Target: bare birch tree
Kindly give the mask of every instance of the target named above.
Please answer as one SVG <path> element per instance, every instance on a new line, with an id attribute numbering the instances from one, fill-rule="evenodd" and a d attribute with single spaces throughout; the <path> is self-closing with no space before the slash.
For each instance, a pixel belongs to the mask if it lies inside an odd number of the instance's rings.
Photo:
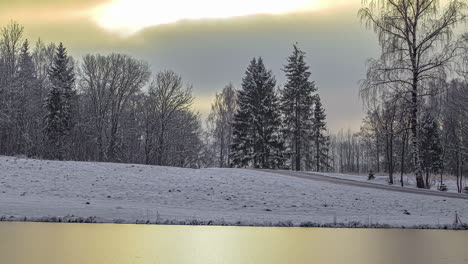
<path id="1" fill-rule="evenodd" d="M 232 124 L 237 106 L 236 99 L 237 101 L 236 92 L 232 84 L 228 84 L 221 93 L 217 94 L 215 100 L 211 106 L 211 111 L 208 117 L 209 129 L 214 141 L 213 144 L 215 149 L 215 153 L 218 153 L 219 163 L 219 167 L 228 167 L 230 164 L 230 152 L 232 137 Z"/>
<path id="2" fill-rule="evenodd" d="M 443 10 L 441 8 L 438 0 L 364 0 L 365 7 L 359 10 L 359 16 L 366 26 L 373 29 L 378 36 L 382 52 L 380 59 L 371 61 L 366 81 L 362 82 L 362 91 L 381 89 L 392 90 L 395 84 L 400 84 L 405 88 L 404 93 L 409 93 L 411 102 L 411 114 L 410 119 L 412 135 L 411 140 L 413 155 L 414 169 L 416 176 L 418 189 L 425 187 L 422 175 L 419 146 L 418 117 L 421 97 L 431 94 L 431 91 L 427 91 L 425 84 L 444 77 L 444 70 L 453 60 L 460 51 L 452 40 L 454 26 L 467 19 L 467 0 L 451 0 Z"/>

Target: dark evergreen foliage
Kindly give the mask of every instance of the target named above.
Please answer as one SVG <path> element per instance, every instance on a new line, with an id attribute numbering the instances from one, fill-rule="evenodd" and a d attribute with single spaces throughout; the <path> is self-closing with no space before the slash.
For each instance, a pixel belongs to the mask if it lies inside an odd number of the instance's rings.
<path id="1" fill-rule="evenodd" d="M 46 116 L 46 125 L 44 131 L 46 135 L 48 140 L 47 145 L 48 153 L 46 154 L 49 158 L 58 159 L 63 159 L 63 139 L 65 130 L 64 125 L 62 118 L 62 104 L 63 106 L 62 96 L 61 92 L 58 87 L 52 86 L 49 92 L 46 103 L 46 107 L 48 112 Z"/>
<path id="2" fill-rule="evenodd" d="M 313 122 L 313 139 L 315 150 L 315 167 L 316 171 L 322 171 L 330 167 L 329 162 L 329 156 L 328 152 L 329 144 L 329 136 L 327 135 L 326 118 L 325 110 L 322 105 L 320 98 L 317 94 L 315 97 L 314 111 Z"/>
<path id="3" fill-rule="evenodd" d="M 280 119 L 278 99 L 275 91 L 276 81 L 271 71 L 266 69 L 261 58 L 258 59 L 254 58 L 248 67 L 242 83 L 242 89 L 238 91 L 237 100 L 238 108 L 234 117 L 233 130 L 233 140 L 231 156 L 233 167 L 246 167 L 251 166 L 257 168 L 279 168 L 284 166 L 284 144 L 281 138 L 280 129 L 281 121 Z"/>
<path id="4" fill-rule="evenodd" d="M 67 136 L 69 136 L 72 126 L 72 101 L 75 94 L 74 87 L 74 73 L 73 68 L 70 64 L 69 58 L 65 49 L 62 43 L 60 43 L 56 52 L 53 63 L 48 73 L 48 76 L 51 84 L 46 102 L 47 114 L 45 118 L 46 125 L 44 130 L 48 140 L 48 149 L 47 154 L 50 158 L 63 159 L 67 147 L 71 143 L 67 141 Z"/>
<path id="5" fill-rule="evenodd" d="M 311 74 L 309 68 L 304 61 L 305 53 L 299 49 L 295 44 L 294 50 L 292 55 L 287 59 L 287 63 L 283 69 L 286 74 L 287 80 L 281 95 L 281 110 L 283 114 L 285 135 L 288 141 L 288 146 L 293 158 L 293 169 L 297 170 L 301 170 L 303 161 L 303 150 L 308 148 L 308 144 L 310 143 L 312 126 L 313 114 L 314 93 L 316 90 L 314 83 L 309 80 Z"/>
<path id="6" fill-rule="evenodd" d="M 77 92 L 74 89 L 74 84 L 75 80 L 74 69 L 70 62 L 70 59 L 67 54 L 66 49 L 61 42 L 57 48 L 55 59 L 48 74 L 52 85 L 59 88 L 62 94 L 63 104 L 62 110 L 65 133 L 69 133 L 72 127 L 72 116 L 73 98 Z"/>

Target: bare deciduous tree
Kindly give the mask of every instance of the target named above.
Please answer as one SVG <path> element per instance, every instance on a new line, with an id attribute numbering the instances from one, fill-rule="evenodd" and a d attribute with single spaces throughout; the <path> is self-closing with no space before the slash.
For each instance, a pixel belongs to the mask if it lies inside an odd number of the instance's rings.
<path id="1" fill-rule="evenodd" d="M 18 65 L 21 47 L 23 43 L 23 34 L 24 28 L 16 22 L 12 21 L 0 30 L 0 151 L 7 154 L 12 154 L 15 152 L 13 144 L 7 144 L 11 141 L 16 141 L 9 130 L 14 129 L 16 121 L 13 115 L 18 111 L 15 107 L 15 100 L 16 92 L 13 86 L 14 78 L 17 72 Z"/>
<path id="2" fill-rule="evenodd" d="M 230 147 L 232 139 L 232 124 L 237 106 L 236 100 L 237 100 L 236 92 L 232 84 L 228 84 L 221 93 L 217 94 L 214 102 L 212 103 L 210 115 L 208 117 L 208 128 L 214 141 L 213 144 L 215 149 L 215 153 L 218 153 L 219 163 L 219 167 L 228 167 L 230 164 Z"/>
<path id="3" fill-rule="evenodd" d="M 146 148 L 146 161 L 148 164 L 153 155 L 155 155 L 157 165 L 166 165 L 166 153 L 168 145 L 168 133 L 170 130 L 171 120 L 175 117 L 177 113 L 188 111 L 193 103 L 192 86 L 183 87 L 182 77 L 174 72 L 169 70 L 158 72 L 149 87 L 149 103 L 150 113 L 148 117 L 152 119 L 148 124 Z"/>
<path id="4" fill-rule="evenodd" d="M 367 7 L 360 9 L 359 14 L 362 21 L 377 33 L 382 51 L 380 59 L 371 61 L 367 78 L 362 85 L 363 90 L 395 89 L 395 84 L 399 84 L 398 87 L 404 86 L 403 93 L 410 93 L 411 107 L 411 122 L 413 159 L 418 188 L 424 188 L 420 158 L 418 125 L 419 103 L 420 98 L 433 92 L 426 89 L 425 83 L 444 78 L 444 70 L 461 50 L 451 41 L 453 33 L 452 29 L 460 22 L 466 21 L 467 17 L 466 12 L 467 4 L 466 0 L 451 0 L 445 9 L 441 10 L 439 1 L 435 0 L 364 0 Z"/>
<path id="5" fill-rule="evenodd" d="M 142 87 L 147 83 L 150 74 L 148 64 L 125 55 L 119 54 L 112 54 L 105 56 L 99 55 L 86 55 L 83 59 L 81 67 L 81 89 L 89 98 L 94 126 L 95 138 L 98 145 L 98 161 L 116 161 L 119 159 L 118 154 L 118 134 L 120 126 L 122 114 L 130 98 L 141 91 Z"/>

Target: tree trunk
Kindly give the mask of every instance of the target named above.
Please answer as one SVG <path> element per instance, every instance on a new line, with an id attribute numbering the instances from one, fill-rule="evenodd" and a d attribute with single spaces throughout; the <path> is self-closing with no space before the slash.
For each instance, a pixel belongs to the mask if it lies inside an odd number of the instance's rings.
<path id="1" fill-rule="evenodd" d="M 377 154 L 376 152 L 377 159 L 376 157 L 377 169 L 377 173 L 381 172 L 380 171 L 380 143 L 378 137 L 378 135 L 376 135 L 376 150 Z"/>
<path id="2" fill-rule="evenodd" d="M 112 118 L 111 123 L 111 127 L 110 131 L 109 140 L 107 151 L 107 161 L 109 161 L 114 162 L 118 160 L 117 155 L 117 137 L 118 125 L 119 121 L 118 120 L 118 116 Z"/>
<path id="3" fill-rule="evenodd" d="M 319 137 L 317 134 L 316 141 L 316 145 L 315 143 L 316 147 L 316 171 L 319 172 L 320 170 L 320 146 Z"/>
<path id="4" fill-rule="evenodd" d="M 394 169 L 393 166 L 393 128 L 391 128 L 391 133 L 389 136 L 389 184 L 394 184 L 393 169 Z"/>
<path id="5" fill-rule="evenodd" d="M 222 129 L 219 138 L 220 136 L 220 157 L 219 164 L 220 168 L 223 168 L 224 158 L 224 129 Z"/>
<path id="6" fill-rule="evenodd" d="M 164 166 L 164 160 L 163 162 L 164 156 L 164 147 L 165 141 L 164 143 L 165 130 L 165 126 L 163 121 L 161 121 L 162 123 L 160 129 L 159 137 L 158 142 L 158 148 L 157 159 L 157 163 L 156 165 L 160 166 Z"/>
<path id="7" fill-rule="evenodd" d="M 226 152 L 227 162 L 226 167 L 230 167 L 231 161 L 230 163 L 230 158 L 231 154 L 230 152 L 231 146 L 231 141 L 232 133 L 231 126 L 228 122 L 228 134 Z"/>
<path id="8" fill-rule="evenodd" d="M 430 175 L 429 168 L 426 168 L 426 188 L 429 189 L 430 189 L 429 177 Z"/>
<path id="9" fill-rule="evenodd" d="M 99 162 L 103 162 L 104 160 L 104 149 L 103 142 L 102 133 L 99 129 L 99 134 L 97 138 L 98 150 L 98 160 Z"/>
<path id="10" fill-rule="evenodd" d="M 150 155 L 152 147 L 151 146 L 150 133 L 149 124 L 148 119 L 150 118 L 146 117 L 146 122 L 145 122 L 146 127 L 145 132 L 145 164 L 148 165 L 150 164 Z"/>
<path id="11" fill-rule="evenodd" d="M 359 143 L 357 146 L 357 157 L 356 155 L 357 161 L 356 159 L 357 163 L 357 173 L 359 174 L 361 172 L 360 163 L 361 159 L 360 156 L 360 152 Z"/>
<path id="12" fill-rule="evenodd" d="M 462 155 L 460 149 L 458 149 L 457 152 L 457 185 L 458 193 L 461 193 L 462 191 L 463 186 L 462 185 Z"/>
<path id="13" fill-rule="evenodd" d="M 444 184 L 443 183 L 443 171 L 441 168 L 440 173 L 440 185 Z"/>
<path id="14" fill-rule="evenodd" d="M 300 171 L 301 167 L 301 160 L 300 143 L 300 138 L 299 140 L 300 135 L 300 131 L 298 119 L 296 116 L 296 130 L 297 128 L 295 144 L 296 146 L 296 154 L 295 167 L 296 171 Z"/>
<path id="15" fill-rule="evenodd" d="M 344 166 L 343 163 L 343 144 L 340 139 L 340 151 L 339 149 L 340 153 L 339 151 L 340 167 L 340 173 L 343 173 L 344 172 L 343 167 Z"/>
<path id="16" fill-rule="evenodd" d="M 403 136 L 402 145 L 401 162 L 400 175 L 400 179 L 401 187 L 405 186 L 404 185 L 404 179 L 405 161 L 405 151 L 407 140 L 407 132 L 404 132 Z"/>
<path id="17" fill-rule="evenodd" d="M 421 165 L 420 162 L 419 139 L 418 126 L 417 116 L 418 112 L 417 87 L 417 76 L 413 81 L 413 90 L 411 93 L 412 99 L 412 103 L 411 120 L 410 118 L 411 125 L 413 154 L 414 170 L 416 178 L 417 186 L 419 188 L 425 188 L 424 178 L 423 180 Z"/>

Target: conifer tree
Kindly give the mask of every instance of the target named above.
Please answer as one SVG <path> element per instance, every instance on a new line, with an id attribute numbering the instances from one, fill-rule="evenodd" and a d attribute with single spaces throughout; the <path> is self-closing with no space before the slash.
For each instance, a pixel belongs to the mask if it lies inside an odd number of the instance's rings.
<path id="1" fill-rule="evenodd" d="M 304 62 L 305 52 L 301 51 L 295 44 L 293 54 L 287 60 L 287 64 L 283 69 L 286 74 L 287 82 L 282 90 L 281 103 L 281 108 L 284 119 L 285 135 L 288 139 L 289 151 L 293 152 L 294 162 L 293 169 L 297 170 L 301 170 L 302 155 L 302 151 L 310 141 L 310 137 L 312 126 L 314 94 L 316 90 L 314 82 L 309 80 L 311 74 L 309 70 L 309 66 Z"/>
<path id="2" fill-rule="evenodd" d="M 52 85 L 58 87 L 62 95 L 63 102 L 62 107 L 62 117 L 64 124 L 65 133 L 69 134 L 72 128 L 72 119 L 73 103 L 73 99 L 76 93 L 74 89 L 75 76 L 73 66 L 70 65 L 70 59 L 65 48 L 62 43 L 60 43 L 55 56 L 54 61 L 48 74 Z"/>
<path id="3" fill-rule="evenodd" d="M 46 101 L 46 106 L 47 110 L 45 132 L 47 139 L 47 150 L 46 157 L 54 159 L 63 159 L 63 154 L 64 137 L 65 131 L 62 112 L 62 107 L 63 103 L 61 91 L 55 86 L 51 86 Z"/>
<path id="4" fill-rule="evenodd" d="M 237 167 L 243 167 L 252 166 L 256 168 L 274 168 L 283 167 L 284 161 L 284 148 L 279 129 L 281 124 L 280 115 L 278 110 L 279 106 L 277 96 L 275 92 L 276 81 L 271 71 L 266 69 L 261 58 L 258 59 L 254 58 L 248 67 L 242 83 L 242 89 L 238 91 L 237 100 L 238 109 L 234 117 L 233 128 L 233 142 L 231 148 L 231 154 L 232 166 Z"/>
<path id="5" fill-rule="evenodd" d="M 19 57 L 18 70 L 18 78 L 21 82 L 23 86 L 27 86 L 27 85 L 31 86 L 31 83 L 34 82 L 35 77 L 36 74 L 34 65 L 31 54 L 29 50 L 29 44 L 28 40 L 25 40 L 21 49 L 21 52 Z"/>
<path id="6" fill-rule="evenodd" d="M 312 138 L 314 143 L 315 151 L 315 162 L 317 172 L 322 171 L 323 167 L 327 168 L 329 167 L 328 160 L 328 156 L 329 136 L 325 134 L 327 130 L 326 125 L 326 117 L 325 110 L 322 106 L 320 98 L 317 94 L 315 97 L 314 111 L 313 120 L 313 133 Z"/>
<path id="7" fill-rule="evenodd" d="M 73 68 L 70 64 L 70 59 L 62 43 L 60 43 L 58 47 L 51 67 L 48 72 L 48 76 L 51 84 L 46 103 L 47 112 L 45 132 L 47 136 L 49 148 L 48 154 L 51 158 L 58 159 L 63 159 L 64 157 L 65 150 L 70 144 L 70 142 L 66 142 L 72 128 L 72 112 L 73 98 L 75 94 L 74 87 L 74 75 Z"/>

